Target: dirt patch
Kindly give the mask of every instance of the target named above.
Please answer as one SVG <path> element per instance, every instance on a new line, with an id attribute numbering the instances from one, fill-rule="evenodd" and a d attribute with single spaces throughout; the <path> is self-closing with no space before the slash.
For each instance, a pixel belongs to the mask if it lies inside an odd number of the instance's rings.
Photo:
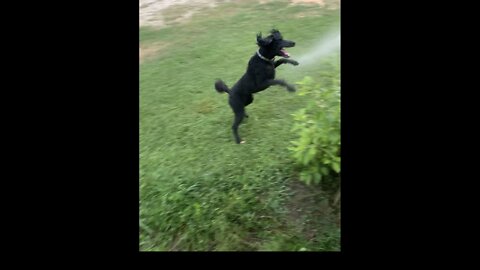
<path id="1" fill-rule="evenodd" d="M 203 10 L 216 7 L 220 4 L 227 2 L 234 2 L 231 0 L 140 0 L 139 3 L 140 16 L 139 21 L 140 27 L 147 26 L 158 28 L 163 28 L 173 24 L 188 22 L 193 15 Z M 297 5 L 301 4 L 306 5 L 318 5 L 330 9 L 338 9 L 340 6 L 340 0 L 289 0 L 292 4 Z M 274 1 L 272 0 L 258 0 L 258 3 L 264 4 Z M 249 2 L 253 0 L 243 0 L 241 1 L 234 1 L 237 2 Z"/>
<path id="2" fill-rule="evenodd" d="M 294 5 L 318 5 L 324 8 L 331 9 L 339 9 L 340 7 L 340 0 L 290 0 L 290 2 Z"/>
<path id="3" fill-rule="evenodd" d="M 151 44 L 145 45 L 140 45 L 139 50 L 139 56 L 140 64 L 144 62 L 146 60 L 152 58 L 161 54 L 169 45 L 169 43 L 163 42 L 156 42 Z"/>
<path id="4" fill-rule="evenodd" d="M 145 26 L 149 26 L 158 28 L 162 28 L 172 23 L 176 23 L 188 21 L 192 15 L 204 8 L 215 8 L 219 2 L 225 2 L 220 0 L 140 0 L 139 3 L 140 16 L 139 21 L 140 27 Z M 181 9 L 181 12 L 176 12 L 177 9 Z"/>
<path id="5" fill-rule="evenodd" d="M 290 1 L 294 4 L 300 4 L 305 3 L 310 4 L 314 3 L 312 4 L 317 4 L 323 6 L 325 6 L 325 0 L 292 0 Z"/>
<path id="6" fill-rule="evenodd" d="M 325 5 L 325 0 L 291 0 L 289 1 L 293 4 L 317 4 L 323 6 Z M 259 0 L 257 1 L 261 4 L 264 4 L 275 1 L 273 0 Z"/>
<path id="7" fill-rule="evenodd" d="M 311 10 L 309 11 L 296 13 L 294 16 L 296 18 L 312 17 L 316 16 L 320 16 L 320 12 L 319 14 L 318 10 Z"/>

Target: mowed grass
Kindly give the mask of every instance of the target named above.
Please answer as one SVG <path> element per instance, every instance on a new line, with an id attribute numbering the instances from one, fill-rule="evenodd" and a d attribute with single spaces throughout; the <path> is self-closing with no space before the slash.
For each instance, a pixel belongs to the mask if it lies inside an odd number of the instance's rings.
<path id="1" fill-rule="evenodd" d="M 140 66 L 140 251 L 165 251 L 174 250 L 197 251 L 292 250 L 340 250 L 340 230 L 335 223 L 336 216 L 325 205 L 325 195 L 311 196 L 317 199 L 306 205 L 291 199 L 305 190 L 295 190 L 298 181 L 291 154 L 287 148 L 296 135 L 292 131 L 292 113 L 306 105 L 306 98 L 288 92 L 282 87 L 273 87 L 254 96 L 254 102 L 246 108 L 250 116 L 240 127 L 240 133 L 246 144 L 238 145 L 234 143 L 231 128 L 233 114 L 227 102 L 227 94 L 217 94 L 212 84 L 218 77 L 231 86 L 244 74 L 249 58 L 256 52 L 255 34 L 260 31 L 265 33 L 273 27 L 280 29 L 286 39 L 294 40 L 298 45 L 288 50 L 294 58 L 308 50 L 322 34 L 339 25 L 339 10 L 324 10 L 317 6 L 293 6 L 281 1 L 263 4 L 253 1 L 235 1 L 195 14 L 189 21 L 173 25 L 163 29 L 140 28 L 140 43 L 142 47 L 162 45 L 156 53 L 143 60 Z M 308 67 L 283 65 L 277 69 L 277 76 L 293 83 L 307 75 L 315 77 L 332 72 L 331 66 L 338 66 L 338 56 Z"/>

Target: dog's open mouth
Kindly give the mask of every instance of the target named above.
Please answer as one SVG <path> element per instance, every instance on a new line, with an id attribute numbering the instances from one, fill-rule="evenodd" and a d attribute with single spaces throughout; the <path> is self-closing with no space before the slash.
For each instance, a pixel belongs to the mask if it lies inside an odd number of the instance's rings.
<path id="1" fill-rule="evenodd" d="M 290 55 L 285 49 L 281 49 L 280 52 L 281 56 L 287 58 L 291 57 L 290 56 Z"/>

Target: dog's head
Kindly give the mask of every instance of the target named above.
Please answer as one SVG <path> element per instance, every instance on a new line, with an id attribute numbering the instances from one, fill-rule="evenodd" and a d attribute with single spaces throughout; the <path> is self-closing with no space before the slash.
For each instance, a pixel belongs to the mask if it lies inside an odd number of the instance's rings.
<path id="1" fill-rule="evenodd" d="M 279 30 L 273 29 L 268 37 L 262 38 L 261 33 L 257 34 L 257 45 L 264 49 L 263 51 L 266 57 L 272 58 L 276 56 L 279 56 L 287 58 L 291 55 L 284 49 L 286 48 L 295 46 L 295 42 L 288 40 L 283 39 L 282 35 Z"/>

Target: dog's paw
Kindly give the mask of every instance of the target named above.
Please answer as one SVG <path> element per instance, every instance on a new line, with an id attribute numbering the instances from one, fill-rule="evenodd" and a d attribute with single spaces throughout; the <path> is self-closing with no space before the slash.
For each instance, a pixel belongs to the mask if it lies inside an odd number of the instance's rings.
<path id="1" fill-rule="evenodd" d="M 295 66 L 299 65 L 299 63 L 298 62 L 294 60 L 290 60 L 290 63 Z"/>
<path id="2" fill-rule="evenodd" d="M 244 140 L 240 141 L 240 144 L 245 144 L 245 142 L 247 141 Z"/>
<path id="3" fill-rule="evenodd" d="M 291 92 L 296 92 L 296 88 L 294 86 L 288 85 L 287 88 L 288 91 Z"/>

